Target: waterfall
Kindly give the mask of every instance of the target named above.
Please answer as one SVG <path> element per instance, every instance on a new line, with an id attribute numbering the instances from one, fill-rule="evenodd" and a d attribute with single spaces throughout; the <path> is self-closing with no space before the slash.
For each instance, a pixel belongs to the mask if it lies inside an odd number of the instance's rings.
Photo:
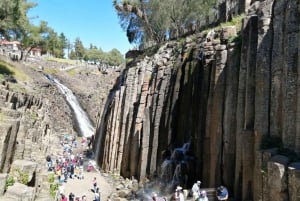
<path id="1" fill-rule="evenodd" d="M 78 126 L 82 135 L 82 136 L 87 137 L 94 135 L 95 131 L 95 129 L 92 124 L 89 118 L 86 113 L 81 107 L 76 97 L 71 90 L 62 84 L 56 79 L 49 75 L 45 75 L 47 79 L 48 79 L 51 81 L 56 84 L 56 85 L 63 94 L 64 94 L 67 101 L 71 107 L 75 115 L 76 121 L 77 119 Z"/>

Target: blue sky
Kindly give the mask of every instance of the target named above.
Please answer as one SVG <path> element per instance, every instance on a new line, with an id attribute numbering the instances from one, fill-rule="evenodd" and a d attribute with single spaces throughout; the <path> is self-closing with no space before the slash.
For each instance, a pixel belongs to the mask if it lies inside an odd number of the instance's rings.
<path id="1" fill-rule="evenodd" d="M 35 8 L 31 9 L 27 16 L 33 19 L 31 20 L 34 24 L 38 24 L 42 20 L 47 21 L 49 26 L 55 30 L 59 35 L 62 31 L 67 38 L 74 42 L 75 38 L 79 37 L 83 43 L 85 47 L 89 47 L 91 43 L 99 48 L 100 46 L 103 51 L 109 51 L 114 48 L 118 49 L 124 55 L 131 46 L 128 41 L 125 32 L 121 29 L 117 15 L 112 5 L 112 0 L 27 0 L 30 2 L 34 2 L 38 4 Z"/>

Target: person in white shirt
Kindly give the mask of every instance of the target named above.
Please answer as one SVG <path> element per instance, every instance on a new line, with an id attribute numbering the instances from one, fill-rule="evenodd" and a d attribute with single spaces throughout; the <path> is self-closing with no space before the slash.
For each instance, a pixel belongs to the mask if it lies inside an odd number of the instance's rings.
<path id="1" fill-rule="evenodd" d="M 196 183 L 195 182 L 192 188 L 192 190 L 193 200 L 196 201 L 199 197 L 201 192 L 200 189 L 201 181 L 198 180 Z"/>
<path id="2" fill-rule="evenodd" d="M 185 199 L 184 200 L 184 195 L 182 191 L 182 187 L 181 186 L 177 186 L 176 190 L 175 191 L 175 200 L 178 201 L 184 201 Z"/>

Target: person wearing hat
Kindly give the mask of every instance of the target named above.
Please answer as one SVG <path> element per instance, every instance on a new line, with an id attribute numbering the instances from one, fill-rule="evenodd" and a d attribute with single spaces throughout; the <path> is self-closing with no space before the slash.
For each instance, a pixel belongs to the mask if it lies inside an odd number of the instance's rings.
<path id="1" fill-rule="evenodd" d="M 203 190 L 200 192 L 200 196 L 198 200 L 199 201 L 208 201 L 208 199 L 207 194 L 205 190 Z"/>
<path id="2" fill-rule="evenodd" d="M 175 200 L 178 201 L 184 201 L 184 195 L 182 191 L 183 190 L 181 186 L 177 186 L 177 188 L 175 190 Z"/>
<path id="3" fill-rule="evenodd" d="M 219 201 L 226 201 L 228 198 L 228 192 L 227 188 L 221 185 L 221 186 L 217 188 L 217 197 Z"/>
<path id="4" fill-rule="evenodd" d="M 197 201 L 200 195 L 200 191 L 201 193 L 200 189 L 201 181 L 198 180 L 196 183 L 195 182 L 192 188 L 192 192 L 193 200 L 195 201 L 196 199 Z"/>

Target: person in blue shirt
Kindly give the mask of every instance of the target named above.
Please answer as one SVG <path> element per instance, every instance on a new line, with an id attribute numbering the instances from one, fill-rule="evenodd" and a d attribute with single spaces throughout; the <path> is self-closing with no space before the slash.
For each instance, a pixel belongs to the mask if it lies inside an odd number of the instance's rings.
<path id="1" fill-rule="evenodd" d="M 221 186 L 217 188 L 217 196 L 218 200 L 226 201 L 228 198 L 228 192 L 227 188 L 221 185 Z"/>

